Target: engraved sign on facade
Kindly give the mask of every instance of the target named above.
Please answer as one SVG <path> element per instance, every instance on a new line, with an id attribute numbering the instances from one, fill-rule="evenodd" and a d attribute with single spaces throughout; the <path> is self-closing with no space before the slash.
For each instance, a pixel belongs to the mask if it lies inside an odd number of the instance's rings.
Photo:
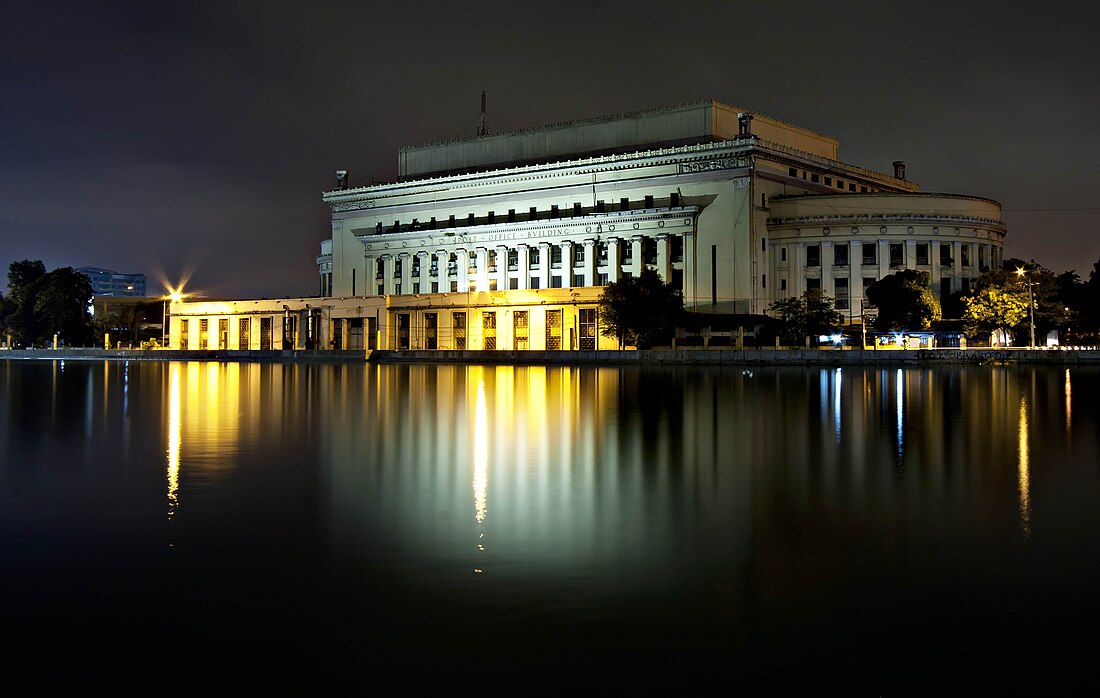
<path id="1" fill-rule="evenodd" d="M 743 157 L 735 158 L 722 158 L 710 160 L 686 163 L 679 164 L 679 172 L 680 174 L 726 169 L 730 169 L 747 166 L 747 158 Z"/>

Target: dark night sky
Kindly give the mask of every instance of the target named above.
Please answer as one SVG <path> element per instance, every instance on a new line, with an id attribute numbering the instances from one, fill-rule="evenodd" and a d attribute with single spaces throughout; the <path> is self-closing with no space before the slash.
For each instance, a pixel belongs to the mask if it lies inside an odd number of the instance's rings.
<path id="1" fill-rule="evenodd" d="M 1086 279 L 1100 253 L 1094 222 L 1100 210 L 1100 138 L 1097 22 L 1064 3 L 1013 7 L 1001 2 L 607 2 L 503 3 L 241 2 L 6 2 L 0 10 L 0 263 L 41 258 L 47 267 L 91 265 L 149 275 L 151 293 L 159 292 L 157 279 L 191 276 L 190 288 L 213 296 L 270 297 L 315 293 L 318 242 L 329 235 L 328 211 L 319 197 L 335 184 L 335 169 L 347 168 L 353 186 L 395 178 L 397 146 L 473 136 L 482 89 L 488 93 L 488 128 L 497 131 L 713 98 L 838 137 L 841 160 L 886 173 L 899 158 L 923 191 L 975 194 L 1001 201 L 1009 228 L 1005 255 L 1037 260 L 1057 272 L 1074 269 Z"/>

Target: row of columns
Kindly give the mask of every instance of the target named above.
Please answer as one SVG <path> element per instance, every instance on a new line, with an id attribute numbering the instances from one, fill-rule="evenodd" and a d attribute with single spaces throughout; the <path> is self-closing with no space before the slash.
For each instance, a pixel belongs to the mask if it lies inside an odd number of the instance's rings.
<path id="1" fill-rule="evenodd" d="M 981 274 L 981 267 L 998 268 L 1001 262 L 998 248 L 990 244 L 958 240 L 948 241 L 935 240 L 923 241 L 905 239 L 902 262 L 905 269 L 928 268 L 933 290 L 938 293 L 942 279 L 946 276 L 954 279 L 975 278 Z M 862 262 L 862 241 L 849 241 L 849 289 L 850 307 L 858 314 L 859 302 L 863 297 L 863 276 L 870 270 L 878 280 L 894 272 L 890 262 L 890 245 L 899 241 L 878 240 L 876 264 L 865 266 Z M 820 244 L 820 266 L 823 270 L 833 268 L 834 253 L 832 240 L 818 243 L 798 243 L 795 254 L 791 255 L 788 278 L 788 296 L 800 296 L 806 290 L 807 244 Z M 821 276 L 821 291 L 836 299 L 834 275 L 823 272 Z M 916 249 L 919 242 L 927 242 L 929 247 L 927 264 L 917 265 Z M 941 246 L 950 245 L 952 263 L 948 269 L 940 264 Z M 969 265 L 963 266 L 963 247 L 968 247 Z M 961 285 L 952 290 L 960 290 Z"/>
<path id="2" fill-rule="evenodd" d="M 561 249 L 561 265 L 551 265 L 551 242 L 541 242 L 534 246 L 526 243 L 516 245 L 516 271 L 509 270 L 509 247 L 501 245 L 495 247 L 495 266 L 491 267 L 488 247 L 460 248 L 454 250 L 456 260 L 453 278 L 449 267 L 450 251 L 441 249 L 434 253 L 437 272 L 432 274 L 430 260 L 433 254 L 427 251 L 374 254 L 365 254 L 366 275 L 371 284 L 366 289 L 368 294 L 378 293 L 384 295 L 413 293 L 413 282 L 419 283 L 419 292 L 430 292 L 433 280 L 438 283 L 440 292 L 450 291 L 450 281 L 456 281 L 458 292 L 488 290 L 493 279 L 498 290 L 509 289 L 510 278 L 516 277 L 518 289 L 532 288 L 531 279 L 537 279 L 538 288 L 551 288 L 551 275 L 562 277 L 562 287 L 598 285 L 598 269 L 606 265 L 609 282 L 618 281 L 625 272 L 637 277 L 643 269 L 643 247 L 646 236 L 637 235 L 630 238 L 607 238 L 607 261 L 601 265 L 596 258 L 597 239 L 587 239 L 579 243 L 567 240 L 558 243 Z M 671 278 L 672 261 L 670 252 L 671 246 L 668 234 L 656 235 L 656 270 L 665 281 Z M 693 235 L 683 234 L 685 260 L 691 252 Z M 412 259 L 419 259 L 418 273 L 414 278 Z M 382 276 L 379 280 L 376 273 L 378 259 L 382 261 Z M 538 251 L 537 269 L 531 253 L 536 247 Z M 583 261 L 577 267 L 578 247 L 583 253 Z M 400 272 L 395 271 L 400 260 Z M 624 254 L 628 246 L 630 255 Z"/>

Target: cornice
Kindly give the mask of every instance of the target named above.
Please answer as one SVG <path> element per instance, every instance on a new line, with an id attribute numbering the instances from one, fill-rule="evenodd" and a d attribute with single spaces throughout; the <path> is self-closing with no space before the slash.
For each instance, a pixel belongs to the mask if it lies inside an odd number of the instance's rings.
<path id="1" fill-rule="evenodd" d="M 904 222 L 927 223 L 944 223 L 991 228 L 1003 233 L 1008 229 L 1002 221 L 983 217 L 938 214 L 859 214 L 847 215 L 840 214 L 824 216 L 807 216 L 783 218 L 767 218 L 767 226 L 832 225 L 854 223 L 892 223 Z"/>
<path id="2" fill-rule="evenodd" d="M 475 226 L 458 231 L 444 229 L 433 231 L 413 231 L 398 233 L 352 232 L 369 250 L 392 254 L 404 251 L 412 252 L 434 247 L 466 246 L 507 241 L 518 241 L 568 237 L 627 237 L 655 229 L 670 233 L 680 233 L 693 231 L 693 222 L 702 209 L 698 205 L 673 208 L 589 215 L 578 218 L 556 219 Z"/>

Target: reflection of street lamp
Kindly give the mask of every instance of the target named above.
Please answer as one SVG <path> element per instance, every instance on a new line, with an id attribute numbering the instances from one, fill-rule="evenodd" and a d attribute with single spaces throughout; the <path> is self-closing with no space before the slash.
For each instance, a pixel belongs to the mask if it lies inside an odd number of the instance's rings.
<path id="1" fill-rule="evenodd" d="M 1017 276 L 1026 280 L 1028 288 L 1029 298 L 1030 330 L 1030 339 L 1029 348 L 1035 348 L 1035 333 L 1034 310 L 1034 306 L 1032 288 L 1033 283 L 1026 275 L 1026 270 L 1023 268 L 1018 268 L 1016 271 Z"/>

